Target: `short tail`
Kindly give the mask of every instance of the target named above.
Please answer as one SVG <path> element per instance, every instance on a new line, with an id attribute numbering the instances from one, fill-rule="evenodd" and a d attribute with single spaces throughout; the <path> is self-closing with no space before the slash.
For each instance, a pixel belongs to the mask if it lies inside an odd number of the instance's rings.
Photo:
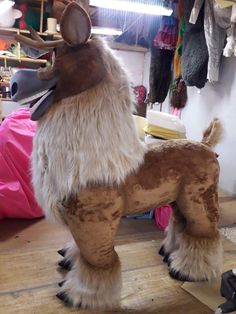
<path id="1" fill-rule="evenodd" d="M 219 143 L 223 136 L 223 126 L 219 119 L 218 118 L 214 118 L 214 119 L 205 131 L 204 130 L 202 141 L 201 139 L 201 143 L 213 148 L 215 146 Z"/>

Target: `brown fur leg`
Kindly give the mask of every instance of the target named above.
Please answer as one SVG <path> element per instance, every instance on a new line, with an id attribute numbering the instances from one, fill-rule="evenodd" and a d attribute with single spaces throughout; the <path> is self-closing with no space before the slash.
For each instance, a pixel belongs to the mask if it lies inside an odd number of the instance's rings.
<path id="1" fill-rule="evenodd" d="M 121 280 L 121 272 L 119 259 L 114 249 L 114 237 L 120 221 L 121 212 L 116 208 L 100 210 L 101 209 L 93 210 L 80 208 L 77 212 L 73 210 L 67 213 L 67 219 L 68 225 L 76 243 L 79 247 L 72 270 L 67 274 L 65 282 L 62 287 L 58 297 L 76 307 L 96 309 L 109 309 L 118 307 L 120 302 Z"/>

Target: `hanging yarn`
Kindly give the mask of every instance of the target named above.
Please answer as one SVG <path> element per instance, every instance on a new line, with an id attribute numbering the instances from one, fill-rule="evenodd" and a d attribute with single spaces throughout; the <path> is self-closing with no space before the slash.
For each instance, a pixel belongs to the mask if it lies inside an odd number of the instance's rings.
<path id="1" fill-rule="evenodd" d="M 182 51 L 183 39 L 183 35 L 185 27 L 185 22 L 182 20 L 180 20 L 179 23 L 179 31 L 177 43 L 177 47 L 175 51 L 174 58 L 174 77 L 179 77 L 181 74 L 181 61 Z"/>
<path id="2" fill-rule="evenodd" d="M 192 9 L 194 5 L 195 0 L 189 0 L 185 2 L 185 12 L 184 16 L 185 26 L 185 30 L 183 34 L 183 44 L 181 65 L 182 77 L 184 79 L 186 86 L 195 86 L 198 88 L 203 88 L 207 82 L 208 60 L 208 50 L 207 48 L 204 30 L 204 7 L 202 7 L 199 13 L 198 18 L 195 24 L 191 24 L 189 21 Z"/>
<path id="3" fill-rule="evenodd" d="M 172 65 L 174 53 L 176 47 L 178 36 L 178 20 L 175 13 L 176 11 L 176 4 L 174 0 L 166 0 L 164 5 L 172 8 L 174 12 L 172 16 L 166 16 L 162 17 L 160 29 L 159 30 L 154 38 L 151 49 L 151 62 L 150 66 L 149 89 L 149 101 L 152 103 L 163 103 L 165 100 L 169 90 L 172 77 Z"/>
<path id="4" fill-rule="evenodd" d="M 184 13 L 184 2 L 181 0 L 178 2 L 177 13 L 179 20 L 179 30 L 177 43 L 177 47 L 175 51 L 174 58 L 174 78 L 175 78 L 171 86 L 170 91 L 170 101 L 171 107 L 178 110 L 185 107 L 187 100 L 187 88 L 184 81 L 183 80 L 181 74 L 181 60 L 182 56 L 183 36 L 185 28 Z"/>
<path id="5" fill-rule="evenodd" d="M 171 72 L 173 56 L 174 52 L 170 50 L 164 50 L 156 48 L 152 48 L 151 53 L 150 75 L 149 78 L 149 101 L 152 103 L 163 103 L 168 93 L 172 77 L 172 70 Z"/>
<path id="6" fill-rule="evenodd" d="M 187 88 L 181 76 L 178 76 L 173 82 L 171 88 L 171 94 L 170 103 L 173 108 L 178 108 L 176 109 L 184 108 L 187 102 Z"/>

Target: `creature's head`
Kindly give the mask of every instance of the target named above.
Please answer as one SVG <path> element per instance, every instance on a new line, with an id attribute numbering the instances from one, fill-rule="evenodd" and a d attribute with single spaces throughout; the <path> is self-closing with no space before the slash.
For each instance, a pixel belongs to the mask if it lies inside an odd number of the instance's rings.
<path id="1" fill-rule="evenodd" d="M 104 79 L 107 73 L 98 43 L 95 39 L 91 39 L 91 22 L 89 16 L 82 6 L 75 2 L 71 2 L 66 8 L 60 22 L 60 27 L 62 39 L 51 41 L 43 41 L 34 30 L 31 30 L 31 35 L 33 39 L 25 37 L 21 35 L 15 35 L 18 41 L 34 48 L 49 50 L 56 48 L 56 55 L 54 64 L 50 67 L 40 71 L 30 70 L 20 70 L 12 77 L 11 84 L 11 89 L 12 99 L 22 104 L 31 103 L 32 119 L 37 120 L 44 114 L 49 107 L 63 99 L 75 95 L 77 95 L 98 84 Z"/>

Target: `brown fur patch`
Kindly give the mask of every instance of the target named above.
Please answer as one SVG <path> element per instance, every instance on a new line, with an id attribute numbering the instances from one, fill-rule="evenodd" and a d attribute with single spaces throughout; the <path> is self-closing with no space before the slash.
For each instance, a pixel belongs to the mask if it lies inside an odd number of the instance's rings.
<path id="1" fill-rule="evenodd" d="M 106 71 L 97 46 L 93 41 L 89 41 L 89 42 L 83 45 L 76 48 L 69 47 L 65 44 L 63 47 L 59 47 L 58 50 L 56 59 L 53 70 L 56 75 L 59 79 L 58 83 L 55 90 L 55 97 L 54 101 L 55 103 L 65 98 L 81 93 L 86 90 L 96 85 L 103 80 L 106 75 Z"/>

